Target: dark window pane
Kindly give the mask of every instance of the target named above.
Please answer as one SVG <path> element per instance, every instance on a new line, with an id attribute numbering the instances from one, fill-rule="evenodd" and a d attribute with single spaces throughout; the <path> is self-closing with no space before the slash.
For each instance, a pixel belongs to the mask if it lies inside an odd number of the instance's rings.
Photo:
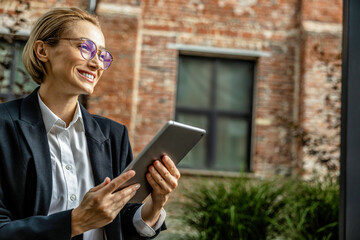
<path id="1" fill-rule="evenodd" d="M 184 159 L 180 162 L 179 167 L 204 169 L 206 166 L 205 167 L 206 161 L 205 162 L 206 154 L 206 146 L 207 136 L 205 135 L 195 147 L 186 155 Z M 204 116 L 193 115 L 187 114 L 178 114 L 177 121 L 205 129 L 207 129 L 207 118 Z"/>
<path id="2" fill-rule="evenodd" d="M 12 55 L 12 47 L 8 43 L 4 41 L 0 41 L 0 93 L 5 94 L 5 93 L 9 93 L 10 89 L 10 75 L 11 71 Z"/>
<path id="3" fill-rule="evenodd" d="M 25 45 L 20 43 L 16 45 L 16 53 L 17 57 L 16 58 L 17 62 L 16 63 L 15 82 L 13 90 L 15 95 L 19 96 L 31 93 L 38 85 L 32 80 L 30 76 L 26 71 L 24 65 L 23 67 L 22 58 L 22 53 Z"/>
<path id="4" fill-rule="evenodd" d="M 183 57 L 180 61 L 179 67 L 179 82 L 177 92 L 177 106 L 180 107 L 206 108 L 210 108 L 211 86 L 212 64 L 210 60 L 206 59 L 191 58 L 187 57 Z"/>
<path id="5" fill-rule="evenodd" d="M 216 143 L 217 141 L 216 150 L 216 158 L 215 169 L 218 170 L 239 171 L 243 171 L 247 170 L 247 164 L 248 134 L 248 130 L 249 126 L 247 121 L 239 119 L 227 118 L 220 118 L 217 120 Z"/>
<path id="6" fill-rule="evenodd" d="M 30 93 L 38 86 L 31 78 L 29 74 L 26 72 L 24 67 L 22 63 L 22 54 L 25 43 L 24 41 L 15 41 L 11 44 L 3 40 L 0 40 L 0 94 L 2 95 L 3 101 L 7 101 L 19 97 L 21 97 Z"/>
<path id="7" fill-rule="evenodd" d="M 252 98 L 254 62 L 228 59 L 184 56 L 180 56 L 176 111 L 176 120 L 185 123 L 207 129 L 206 138 L 201 141 L 196 148 L 189 153 L 184 160 L 180 163 L 179 167 L 185 167 L 199 169 L 221 170 L 228 171 L 249 171 L 249 158 L 252 104 Z"/>
<path id="8" fill-rule="evenodd" d="M 217 78 L 216 97 L 217 101 L 216 104 L 216 108 L 220 110 L 227 110 L 247 112 L 251 112 L 251 105 L 253 70 L 253 64 L 250 62 L 237 61 L 229 60 L 223 60 L 218 62 L 217 69 L 216 74 L 217 72 L 216 80 Z"/>

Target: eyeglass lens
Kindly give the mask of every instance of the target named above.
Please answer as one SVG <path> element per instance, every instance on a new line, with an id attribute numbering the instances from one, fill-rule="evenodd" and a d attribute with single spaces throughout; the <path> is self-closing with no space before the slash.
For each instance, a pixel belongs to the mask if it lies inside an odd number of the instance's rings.
<path id="1" fill-rule="evenodd" d="M 81 45 L 81 53 L 84 59 L 89 60 L 91 60 L 95 56 L 97 52 L 97 48 L 94 42 L 90 40 L 86 39 Z M 112 57 L 110 53 L 108 51 L 104 50 L 103 49 L 98 57 L 102 65 L 103 70 L 104 69 L 107 69 L 110 65 L 112 61 Z"/>

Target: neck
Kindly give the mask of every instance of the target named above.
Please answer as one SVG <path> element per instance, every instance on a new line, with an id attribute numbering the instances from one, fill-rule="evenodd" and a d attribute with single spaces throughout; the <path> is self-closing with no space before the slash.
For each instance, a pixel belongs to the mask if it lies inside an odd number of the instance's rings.
<path id="1" fill-rule="evenodd" d="M 78 95 L 74 95 L 66 94 L 60 91 L 56 91 L 56 89 L 43 83 L 40 87 L 39 92 L 41 99 L 50 110 L 66 123 L 66 126 L 68 126 L 72 120 L 76 110 L 77 101 L 78 99 Z"/>

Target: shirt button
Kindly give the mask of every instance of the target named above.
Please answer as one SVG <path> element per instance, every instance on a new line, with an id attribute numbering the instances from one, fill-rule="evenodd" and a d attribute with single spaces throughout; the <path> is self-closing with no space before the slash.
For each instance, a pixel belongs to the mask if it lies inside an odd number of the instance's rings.
<path id="1" fill-rule="evenodd" d="M 75 201 L 76 199 L 76 195 L 72 194 L 70 197 L 71 202 L 72 201 Z"/>
<path id="2" fill-rule="evenodd" d="M 68 170 L 71 170 L 72 168 L 72 166 L 68 164 L 69 165 L 67 165 L 64 167 Z"/>

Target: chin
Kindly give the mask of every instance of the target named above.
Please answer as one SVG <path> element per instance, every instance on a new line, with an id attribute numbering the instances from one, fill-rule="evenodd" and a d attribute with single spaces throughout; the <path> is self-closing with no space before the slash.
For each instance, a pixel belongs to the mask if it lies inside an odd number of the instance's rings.
<path id="1" fill-rule="evenodd" d="M 83 86 L 83 88 L 81 92 L 82 92 L 81 94 L 87 95 L 91 95 L 94 91 L 94 87 L 92 84 L 91 86 L 87 85 L 88 86 Z"/>
<path id="2" fill-rule="evenodd" d="M 94 91 L 94 89 L 88 89 L 84 91 L 80 94 L 87 95 L 91 95 Z"/>

